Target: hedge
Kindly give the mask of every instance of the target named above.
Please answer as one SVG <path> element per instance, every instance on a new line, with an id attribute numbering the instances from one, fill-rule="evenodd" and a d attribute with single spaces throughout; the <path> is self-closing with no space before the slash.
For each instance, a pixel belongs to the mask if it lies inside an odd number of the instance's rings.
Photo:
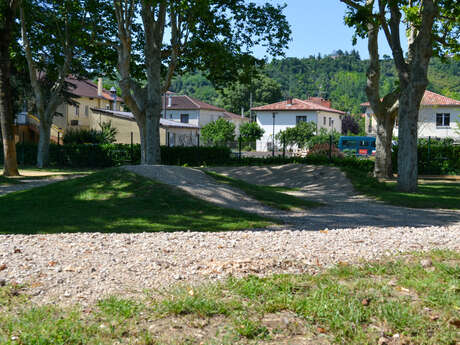
<path id="1" fill-rule="evenodd" d="M 130 164 L 139 164 L 141 159 L 140 148 L 139 144 L 132 146 L 128 144 L 86 144 L 62 145 L 50 144 L 50 166 L 72 167 L 76 168 L 83 167 L 100 168 Z M 187 165 L 196 166 L 210 164 L 222 164 L 230 159 L 231 149 L 224 147 L 171 147 L 161 146 L 161 152 L 162 164 L 176 165 Z M 21 165 L 36 165 L 37 144 L 17 144 L 17 154 L 18 160 Z M 3 150 L 0 151 L 0 164 L 3 163 Z"/>
<path id="2" fill-rule="evenodd" d="M 421 142 L 418 146 L 418 173 L 426 175 L 439 175 L 460 174 L 460 145 L 454 145 L 442 142 L 432 142 L 429 146 L 427 142 Z M 393 170 L 397 173 L 397 156 L 398 148 L 396 145 L 393 150 L 392 158 L 393 166 Z"/>

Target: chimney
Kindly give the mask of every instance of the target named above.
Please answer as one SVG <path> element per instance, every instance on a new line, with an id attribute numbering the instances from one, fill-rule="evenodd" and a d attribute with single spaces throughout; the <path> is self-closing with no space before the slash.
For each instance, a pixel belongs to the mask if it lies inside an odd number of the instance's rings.
<path id="1" fill-rule="evenodd" d="M 331 108 L 331 101 L 325 99 L 321 97 L 309 97 L 307 100 L 316 104 L 318 104 L 328 108 Z"/>
<path id="2" fill-rule="evenodd" d="M 293 104 L 292 100 L 293 102 L 293 98 L 292 97 L 288 97 L 287 99 L 287 103 L 288 105 L 292 105 Z"/>
<path id="3" fill-rule="evenodd" d="M 241 117 L 244 118 L 244 107 L 241 107 Z"/>
<path id="4" fill-rule="evenodd" d="M 172 106 L 172 97 L 170 96 L 168 96 L 168 106 L 167 104 L 168 108 Z"/>
<path id="5" fill-rule="evenodd" d="M 102 79 L 100 76 L 98 79 L 97 89 L 97 93 L 98 97 L 102 97 Z"/>

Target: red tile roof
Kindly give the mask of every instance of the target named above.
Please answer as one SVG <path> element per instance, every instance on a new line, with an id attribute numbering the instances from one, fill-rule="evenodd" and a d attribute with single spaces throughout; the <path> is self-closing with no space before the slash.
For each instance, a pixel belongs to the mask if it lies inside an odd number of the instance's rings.
<path id="1" fill-rule="evenodd" d="M 232 119 L 245 121 L 249 121 L 249 118 L 245 117 L 243 117 L 240 115 L 233 113 L 225 111 L 223 113 L 226 118 Z"/>
<path id="2" fill-rule="evenodd" d="M 460 106 L 460 101 L 441 95 L 430 91 L 426 90 L 422 99 L 421 104 L 421 105 L 426 106 Z M 369 107 L 371 103 L 367 102 L 366 102 L 361 104 L 361 106 Z"/>
<path id="3" fill-rule="evenodd" d="M 225 110 L 216 106 L 198 100 L 186 95 L 181 95 L 173 93 L 168 91 L 165 95 L 162 96 L 162 100 L 163 108 L 164 109 L 166 104 L 166 109 L 187 110 L 199 109 L 208 110 L 212 110 L 216 111 L 225 112 Z M 169 98 L 171 98 L 171 107 L 167 106 L 169 103 Z"/>
<path id="4" fill-rule="evenodd" d="M 275 103 L 261 106 L 252 108 L 251 110 L 256 111 L 316 111 L 320 111 L 336 113 L 341 114 L 345 114 L 345 112 L 324 106 L 312 101 L 293 98 L 292 100 L 292 104 L 289 104 L 288 100 L 284 101 Z"/>
<path id="5" fill-rule="evenodd" d="M 95 98 L 99 98 L 97 91 L 97 84 L 87 79 L 78 79 L 72 76 L 70 76 L 65 79 L 70 84 L 71 84 L 69 92 L 77 96 L 82 97 Z M 102 98 L 109 100 L 113 100 L 111 93 L 107 90 L 103 88 L 102 93 Z M 117 101 L 122 101 L 121 97 L 117 97 Z"/>

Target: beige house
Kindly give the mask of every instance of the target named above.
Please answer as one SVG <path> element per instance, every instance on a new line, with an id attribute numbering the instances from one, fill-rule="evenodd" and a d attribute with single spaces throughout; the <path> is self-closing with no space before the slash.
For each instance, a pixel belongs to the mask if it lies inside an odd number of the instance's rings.
<path id="1" fill-rule="evenodd" d="M 456 140 L 460 140 L 459 126 L 460 118 L 460 101 L 426 90 L 422 99 L 419 113 L 418 130 L 418 137 L 423 138 L 433 137 L 434 138 L 452 138 Z M 376 121 L 374 113 L 368 102 L 360 105 L 366 107 L 365 114 L 365 129 L 368 136 L 376 136 Z M 398 123 L 396 120 L 393 136 L 398 137 Z"/>

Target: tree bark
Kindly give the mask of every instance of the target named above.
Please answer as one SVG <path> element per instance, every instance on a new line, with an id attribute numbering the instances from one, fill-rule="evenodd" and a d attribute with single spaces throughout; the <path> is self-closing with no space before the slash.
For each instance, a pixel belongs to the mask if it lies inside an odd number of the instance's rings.
<path id="1" fill-rule="evenodd" d="M 51 124 L 46 121 L 40 121 L 39 132 L 39 138 L 37 156 L 37 167 L 42 168 L 46 167 L 49 163 L 49 152 L 50 138 Z"/>
<path id="2" fill-rule="evenodd" d="M 14 16 L 15 5 L 13 2 L 12 7 L 7 7 L 7 13 L 4 13 L 4 23 L 2 23 L 0 31 L 0 124 L 3 144 L 4 162 L 3 176 L 19 176 L 17 161 L 16 149 L 13 125 L 14 121 L 14 117 L 12 97 L 10 78 L 10 60 L 9 51 L 11 40 L 11 33 Z"/>
<path id="3" fill-rule="evenodd" d="M 383 178 L 393 178 L 392 159 L 392 137 L 394 125 L 395 116 L 390 114 L 385 114 L 382 116 L 377 116 L 376 114 L 377 124 L 376 149 L 376 153 L 374 171 L 374 177 Z"/>

